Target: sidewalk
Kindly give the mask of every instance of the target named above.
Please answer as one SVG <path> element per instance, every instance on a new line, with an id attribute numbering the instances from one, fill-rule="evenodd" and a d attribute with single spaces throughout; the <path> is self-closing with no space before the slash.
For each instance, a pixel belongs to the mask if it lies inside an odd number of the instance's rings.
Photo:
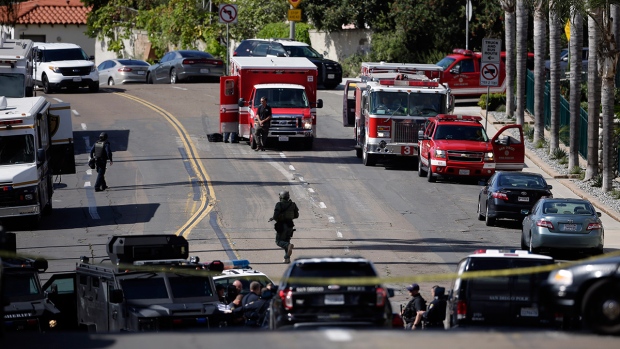
<path id="1" fill-rule="evenodd" d="M 526 150 L 525 171 L 539 173 L 543 175 L 548 184 L 553 186 L 552 192 L 555 198 L 581 198 L 589 200 L 602 214 L 601 218 L 605 232 L 605 241 L 604 245 L 606 253 L 611 250 L 620 249 L 620 213 L 602 203 L 595 197 L 585 192 L 564 175 L 557 173 L 552 167 L 548 165 L 535 154 Z M 487 113 L 477 106 L 456 106 L 454 114 L 471 115 L 480 115 L 485 118 Z M 492 137 L 502 125 L 498 125 L 494 124 L 495 120 L 490 113 L 487 128 L 488 137 Z M 481 123 L 485 124 L 485 119 Z"/>

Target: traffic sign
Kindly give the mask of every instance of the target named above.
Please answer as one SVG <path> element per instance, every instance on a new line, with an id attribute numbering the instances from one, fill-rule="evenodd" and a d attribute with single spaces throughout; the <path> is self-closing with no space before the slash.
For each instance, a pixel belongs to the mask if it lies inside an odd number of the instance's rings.
<path id="1" fill-rule="evenodd" d="M 302 18 L 302 10 L 300 9 L 289 9 L 288 12 L 288 19 L 289 21 L 300 22 Z"/>
<path id="2" fill-rule="evenodd" d="M 296 9 L 299 5 L 301 1 L 302 0 L 288 0 L 288 1 L 291 5 L 292 6 Z"/>
<path id="3" fill-rule="evenodd" d="M 482 63 L 481 73 L 480 78 L 480 86 L 499 86 L 499 70 L 500 68 L 498 63 Z"/>
<path id="4" fill-rule="evenodd" d="M 237 18 L 238 11 L 237 10 L 237 5 L 225 4 L 220 4 L 219 7 L 219 23 L 230 24 L 237 23 L 238 19 Z"/>
<path id="5" fill-rule="evenodd" d="M 483 62 L 496 63 L 500 63 L 501 46 L 502 42 L 501 39 L 483 39 L 483 45 L 481 61 Z"/>

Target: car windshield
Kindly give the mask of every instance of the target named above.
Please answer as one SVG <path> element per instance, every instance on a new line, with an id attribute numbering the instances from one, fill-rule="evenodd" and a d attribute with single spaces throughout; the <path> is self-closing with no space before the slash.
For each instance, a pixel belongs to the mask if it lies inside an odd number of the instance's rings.
<path id="1" fill-rule="evenodd" d="M 440 66 L 444 70 L 446 70 L 456 59 L 449 57 L 444 57 L 443 59 L 436 63 L 436 65 Z"/>
<path id="2" fill-rule="evenodd" d="M 377 114 L 407 115 L 408 105 L 408 97 L 406 92 L 372 92 L 370 96 L 370 100 L 372 113 Z"/>
<path id="3" fill-rule="evenodd" d="M 173 297 L 178 298 L 211 297 L 215 295 L 211 286 L 210 278 L 207 277 L 179 275 L 168 277 Z"/>
<path id="4" fill-rule="evenodd" d="M 8 165 L 28 163 L 33 163 L 35 160 L 35 154 L 34 137 L 31 135 L 17 135 L 15 136 L 4 136 L 0 137 L 0 165 Z"/>
<path id="5" fill-rule="evenodd" d="M 579 215 L 594 215 L 594 210 L 590 203 L 583 201 L 559 202 L 545 202 L 543 206 L 543 214 L 556 214 Z"/>
<path id="6" fill-rule="evenodd" d="M 439 140 L 453 140 L 476 141 L 482 141 L 487 142 L 488 138 L 484 129 L 481 125 L 475 124 L 470 125 L 472 126 L 460 125 L 439 125 L 435 132 L 434 139 Z"/>
<path id="7" fill-rule="evenodd" d="M 43 55 L 42 60 L 44 62 L 48 62 L 68 60 L 89 60 L 88 55 L 80 48 L 69 48 L 65 49 L 60 49 L 44 50 L 42 51 Z"/>
<path id="8" fill-rule="evenodd" d="M 211 59 L 214 58 L 211 54 L 205 52 L 199 51 L 179 51 L 179 53 L 183 58 L 196 57 Z"/>
<path id="9" fill-rule="evenodd" d="M 260 98 L 264 96 L 267 97 L 268 103 L 272 108 L 307 108 L 310 104 L 304 89 L 280 88 L 261 88 L 256 91 L 254 102 L 254 106 L 260 106 Z"/>
<path id="10" fill-rule="evenodd" d="M 321 58 L 322 56 L 316 51 L 310 47 L 308 46 L 284 46 L 285 51 L 287 52 L 290 57 L 298 57 L 317 58 Z"/>
<path id="11" fill-rule="evenodd" d="M 418 116 L 431 117 L 440 114 L 446 113 L 446 103 L 444 99 L 444 95 L 440 94 L 420 93 L 410 93 L 409 96 L 409 105 L 408 114 L 412 116 Z"/>
<path id="12" fill-rule="evenodd" d="M 41 292 L 37 280 L 37 276 L 36 272 L 28 273 L 19 272 L 21 273 L 5 273 L 2 280 L 4 289 L 4 296 L 10 301 L 16 298 L 22 298 L 40 294 Z"/>
<path id="13" fill-rule="evenodd" d="M 128 66 L 128 65 L 137 66 L 149 66 L 149 64 L 147 62 L 138 60 L 126 60 L 122 59 L 124 60 L 118 60 L 118 61 L 120 64 Z"/>
<path id="14" fill-rule="evenodd" d="M 19 98 L 25 97 L 25 76 L 22 74 L 16 74 L 4 73 L 0 75 L 0 96 Z"/>
<path id="15" fill-rule="evenodd" d="M 125 299 L 131 300 L 154 299 L 169 298 L 165 283 L 164 278 L 160 277 L 149 277 L 151 278 L 136 277 L 138 278 L 122 279 L 120 282 L 124 295 Z"/>
<path id="16" fill-rule="evenodd" d="M 546 189 L 547 185 L 543 178 L 538 176 L 533 176 L 514 174 L 503 174 L 499 179 L 499 185 L 503 187 L 527 188 L 538 189 Z"/>

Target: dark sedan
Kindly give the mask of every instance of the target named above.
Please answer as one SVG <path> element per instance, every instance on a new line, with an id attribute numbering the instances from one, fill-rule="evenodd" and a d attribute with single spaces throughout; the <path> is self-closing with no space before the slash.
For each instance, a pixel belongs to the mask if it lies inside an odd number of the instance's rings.
<path id="1" fill-rule="evenodd" d="M 535 253 L 542 249 L 551 250 L 566 249 L 581 252 L 588 252 L 595 255 L 603 253 L 604 231 L 600 215 L 589 201 L 581 199 L 565 198 L 549 198 L 539 200 L 529 215 L 524 218 L 522 228 L 521 247 Z"/>
<path id="2" fill-rule="evenodd" d="M 535 173 L 499 171 L 492 175 L 485 186 L 480 190 L 478 206 L 478 220 L 485 220 L 487 226 L 491 226 L 495 224 L 496 219 L 503 218 L 522 220 L 530 211 L 533 206 L 540 198 L 547 197 L 552 197 L 551 191 L 552 186 L 547 184 L 542 175 Z"/>
<path id="3" fill-rule="evenodd" d="M 206 52 L 189 50 L 180 50 L 166 53 L 159 61 L 149 67 L 146 79 L 149 84 L 156 83 L 167 83 L 174 84 L 187 81 L 205 81 L 209 80 L 219 82 L 219 77 L 224 75 L 225 70 L 223 61 Z"/>

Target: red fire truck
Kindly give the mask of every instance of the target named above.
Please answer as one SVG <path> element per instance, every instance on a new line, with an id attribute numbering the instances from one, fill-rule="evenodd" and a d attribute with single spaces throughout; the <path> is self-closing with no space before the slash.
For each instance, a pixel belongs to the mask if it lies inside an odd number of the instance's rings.
<path id="1" fill-rule="evenodd" d="M 418 153 L 418 131 L 423 130 L 426 120 L 439 114 L 450 113 L 454 107 L 454 99 L 449 88 L 436 80 L 441 77 L 442 70 L 439 66 L 428 64 L 379 63 L 363 62 L 361 69 L 361 81 L 346 81 L 343 104 L 343 126 L 354 127 L 354 137 L 356 141 L 356 156 L 363 159 L 364 166 L 373 166 L 378 162 L 397 157 L 415 157 Z"/>
<path id="2" fill-rule="evenodd" d="M 299 142 L 307 149 L 311 149 L 316 135 L 316 108 L 322 108 L 323 103 L 321 99 L 317 100 L 317 67 L 305 57 L 233 57 L 231 61 L 230 76 L 220 77 L 220 132 L 238 132 L 239 136 L 248 140 L 252 149 L 256 149 L 257 145 L 254 135 L 254 121 L 257 110 L 260 105 L 260 98 L 266 96 L 272 109 L 272 118 L 267 141 L 290 142 Z"/>
<path id="3" fill-rule="evenodd" d="M 473 177 L 488 178 L 497 170 L 512 170 L 521 171 L 524 167 L 525 150 L 523 134 L 521 125 L 506 125 L 497 132 L 493 138 L 489 139 L 481 122 L 482 117 L 478 116 L 444 115 L 439 115 L 429 120 L 424 131 L 420 131 L 419 140 L 418 173 L 420 177 L 427 176 L 429 182 L 436 182 L 436 176 L 449 177 Z"/>

